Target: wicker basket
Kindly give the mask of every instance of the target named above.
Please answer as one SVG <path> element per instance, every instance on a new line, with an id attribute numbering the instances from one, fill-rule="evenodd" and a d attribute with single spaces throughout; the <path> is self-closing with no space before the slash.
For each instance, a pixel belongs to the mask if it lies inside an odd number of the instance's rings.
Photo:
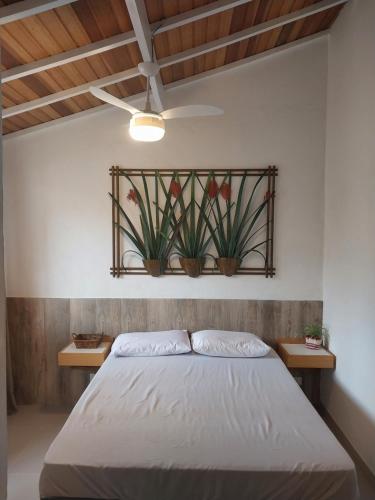
<path id="1" fill-rule="evenodd" d="M 201 273 L 204 266 L 205 260 L 205 258 L 190 258 L 180 257 L 179 260 L 180 264 L 182 268 L 188 276 L 194 278 L 198 277 Z"/>
<path id="2" fill-rule="evenodd" d="M 72 338 L 76 348 L 85 349 L 96 348 L 101 344 L 103 337 L 104 333 L 98 334 L 80 334 L 72 333 Z"/>
<path id="3" fill-rule="evenodd" d="M 216 262 L 217 266 L 222 274 L 228 277 L 235 275 L 241 263 L 241 259 L 235 258 L 226 258 L 218 257 L 220 258 L 216 258 Z"/>

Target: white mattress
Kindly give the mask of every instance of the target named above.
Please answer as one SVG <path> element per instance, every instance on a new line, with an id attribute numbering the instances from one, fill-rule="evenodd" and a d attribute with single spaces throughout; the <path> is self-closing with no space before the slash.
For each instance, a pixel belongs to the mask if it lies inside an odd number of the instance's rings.
<path id="1" fill-rule="evenodd" d="M 352 500 L 358 498 L 354 464 L 306 398 L 277 355 L 272 351 L 267 357 L 254 359 L 214 358 L 194 354 L 141 358 L 117 358 L 109 356 L 79 401 L 46 455 L 40 482 L 41 498 L 55 498 L 150 500 Z"/>

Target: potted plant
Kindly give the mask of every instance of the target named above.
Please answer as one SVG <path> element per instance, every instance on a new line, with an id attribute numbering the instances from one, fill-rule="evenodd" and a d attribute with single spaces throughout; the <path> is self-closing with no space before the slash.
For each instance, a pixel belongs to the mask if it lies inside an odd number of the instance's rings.
<path id="1" fill-rule="evenodd" d="M 205 219 L 218 255 L 216 263 L 221 273 L 229 277 L 236 273 L 243 259 L 252 252 L 260 254 L 265 259 L 259 248 L 267 242 L 266 240 L 250 246 L 255 236 L 266 224 L 256 227 L 258 221 L 272 195 L 265 196 L 264 200 L 254 208 L 254 195 L 264 175 L 257 180 L 247 201 L 244 192 L 247 176 L 243 176 L 240 185 L 236 202 L 231 201 L 231 175 L 230 170 L 219 187 L 213 176 L 208 186 L 207 190 L 212 210 L 213 223 L 208 215 L 203 215 Z M 224 199 L 225 209 L 220 205 Z"/>
<path id="2" fill-rule="evenodd" d="M 307 348 L 314 349 L 319 349 L 324 343 L 327 333 L 327 329 L 322 326 L 318 324 L 310 324 L 305 326 L 304 330 L 305 336 L 305 344 Z"/>
<path id="3" fill-rule="evenodd" d="M 125 175 L 132 187 L 127 196 L 128 200 L 132 201 L 139 207 L 141 232 L 137 230 L 118 200 L 109 193 L 113 201 L 118 207 L 128 227 L 119 224 L 120 229 L 130 240 L 137 249 L 127 251 L 135 253 L 141 257 L 145 268 L 151 276 L 157 277 L 163 274 L 167 266 L 168 258 L 180 226 L 184 217 L 183 213 L 179 219 L 176 219 L 174 211 L 177 202 L 171 202 L 172 194 L 171 190 L 167 191 L 165 199 L 164 206 L 160 207 L 157 182 L 161 182 L 164 190 L 164 184 L 159 175 L 156 180 L 156 201 L 151 205 L 148 187 L 146 180 L 146 176 L 142 174 L 143 185 L 144 189 L 145 201 L 143 199 L 140 192 L 129 176 Z M 171 182 L 175 181 L 176 175 L 175 173 L 172 178 Z M 181 191 L 186 187 L 186 182 L 184 186 Z"/>
<path id="4" fill-rule="evenodd" d="M 203 190 L 203 197 L 197 214 L 197 209 L 195 197 L 195 188 L 196 174 L 193 172 L 190 177 L 190 186 L 191 190 L 190 197 L 190 204 L 186 207 L 183 196 L 180 195 L 181 187 L 180 183 L 170 184 L 178 201 L 182 214 L 185 214 L 178 232 L 176 236 L 174 244 L 175 254 L 179 256 L 180 265 L 187 275 L 194 278 L 200 275 L 204 266 L 207 254 L 206 252 L 211 239 L 207 226 L 205 222 L 204 215 L 209 207 L 208 200 L 208 194 L 206 189 Z M 174 225 L 177 224 L 176 216 L 174 216 Z M 209 175 L 207 182 L 211 181 Z"/>

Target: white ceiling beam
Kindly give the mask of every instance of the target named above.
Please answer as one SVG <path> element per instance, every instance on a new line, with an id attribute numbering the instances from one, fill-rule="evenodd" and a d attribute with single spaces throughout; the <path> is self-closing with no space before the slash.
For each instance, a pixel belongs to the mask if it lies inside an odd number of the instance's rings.
<path id="1" fill-rule="evenodd" d="M 253 55 L 247 57 L 219 67 L 209 70 L 203 72 L 166 85 L 165 88 L 167 91 L 176 87 L 177 86 L 184 86 L 213 77 L 216 75 L 232 71 L 236 69 L 241 68 L 245 65 L 259 61 L 262 61 L 269 57 L 291 49 L 300 47 L 313 41 L 327 37 L 330 31 L 327 29 L 300 39 L 281 45 L 260 53 Z"/>
<path id="2" fill-rule="evenodd" d="M 2 72 L 1 77 L 2 84 L 33 74 L 50 69 L 88 57 L 132 43 L 136 41 L 134 31 L 120 34 L 70 50 L 26 64 L 18 66 Z M 253 0 L 217 0 L 217 1 L 166 19 L 163 21 L 151 24 L 151 32 L 157 30 L 158 34 L 171 30 L 196 21 L 252 1 Z"/>
<path id="3" fill-rule="evenodd" d="M 330 31 L 326 30 L 277 47 L 269 50 L 234 62 L 211 70 L 206 71 L 188 78 L 173 82 L 164 87 L 167 92 L 176 88 L 187 86 L 206 79 L 211 78 L 219 74 L 223 74 L 278 54 L 287 50 L 300 47 L 313 41 L 327 36 Z M 105 104 L 63 117 L 7 134 L 2 137 L 6 140 L 25 135 L 34 132 L 43 130 L 51 127 L 78 119 L 96 113 L 109 110 L 120 110 L 108 104 Z M 131 103 L 136 102 L 145 97 L 145 93 L 141 93 L 122 100 Z"/>
<path id="4" fill-rule="evenodd" d="M 73 2 L 77 0 L 23 0 L 0 8 L 0 25 L 2 25 L 23 19 L 30 16 L 36 15 L 49 10 L 60 7 Z"/>
<path id="5" fill-rule="evenodd" d="M 152 32 L 157 29 L 157 34 L 159 34 L 185 25 L 225 11 L 253 1 L 254 0 L 219 0 L 194 9 L 184 12 L 180 14 L 152 24 L 151 29 Z"/>
<path id="6" fill-rule="evenodd" d="M 91 56 L 99 54 L 105 51 L 114 49 L 119 47 L 136 41 L 135 35 L 133 31 L 129 32 L 123 33 L 80 47 L 26 64 L 14 67 L 1 73 L 1 82 L 4 83 L 28 76 L 39 72 L 47 70 Z"/>
<path id="7" fill-rule="evenodd" d="M 112 105 L 108 104 L 105 104 L 90 108 L 83 111 L 66 116 L 30 127 L 1 136 L 3 140 L 8 138 L 15 137 L 27 134 L 27 131 L 32 132 L 43 130 L 50 127 L 52 124 L 56 124 L 60 125 L 73 120 L 73 118 L 83 118 L 93 114 L 99 113 L 107 110 L 115 109 Z M 145 98 L 147 92 L 141 92 L 141 93 L 133 95 L 123 99 L 125 101 L 133 105 Z"/>
<path id="8" fill-rule="evenodd" d="M 346 2 L 348 0 L 325 0 L 295 12 L 252 27 L 233 34 L 176 54 L 160 59 L 158 62 L 162 68 L 182 62 L 216 50 L 226 46 L 258 35 L 265 32 L 295 21 L 309 16 L 338 4 Z M 3 118 L 13 116 L 28 111 L 87 92 L 90 86 L 102 87 L 140 75 L 137 67 L 123 72 L 117 73 L 104 78 L 63 91 L 17 105 L 9 107 L 3 110 Z"/>
<path id="9" fill-rule="evenodd" d="M 138 68 L 132 68 L 121 72 L 90 82 L 65 90 L 50 94 L 44 97 L 32 100 L 18 105 L 12 106 L 2 110 L 2 118 L 4 119 L 45 106 L 53 104 L 57 102 L 89 92 L 89 87 L 94 86 L 100 88 L 136 77 L 140 75 Z"/>
<path id="10" fill-rule="evenodd" d="M 151 29 L 148 20 L 146 8 L 143 0 L 125 0 L 128 11 L 130 17 L 141 54 L 144 62 L 149 62 L 154 60 L 152 45 L 151 41 L 152 37 Z M 152 92 L 152 96 L 158 111 L 162 111 L 164 108 L 163 100 L 164 96 L 163 84 L 159 73 L 156 75 L 150 77 L 150 84 Z"/>
<path id="11" fill-rule="evenodd" d="M 266 32 L 310 16 L 328 9 L 334 6 L 347 2 L 347 0 L 324 0 L 300 10 L 254 26 L 196 47 L 176 54 L 180 62 L 203 55 L 209 52 L 217 50 L 230 45 L 259 35 Z M 176 63 L 175 56 L 172 55 L 159 60 L 160 67 L 165 67 Z"/>

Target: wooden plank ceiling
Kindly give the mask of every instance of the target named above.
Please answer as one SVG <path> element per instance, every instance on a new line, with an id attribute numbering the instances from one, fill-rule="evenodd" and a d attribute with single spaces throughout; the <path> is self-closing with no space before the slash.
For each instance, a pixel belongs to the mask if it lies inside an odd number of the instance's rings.
<path id="1" fill-rule="evenodd" d="M 1 69 L 5 70 L 27 64 L 132 30 L 132 26 L 126 6 L 125 0 L 78 0 L 67 5 L 0 26 L 0 36 L 2 47 Z M 135 67 L 142 60 L 137 41 L 101 53 L 7 82 L 2 84 L 3 105 L 5 109 L 68 89 Z M 254 0 L 188 24 L 155 35 L 155 52 L 158 60 L 224 37 L 248 28 L 299 10 L 319 2 L 319 0 Z M 339 13 L 341 4 L 261 34 L 162 69 L 161 76 L 164 85 L 179 80 L 228 64 L 327 29 L 332 25 Z M 3 119 L 3 133 L 7 134 L 77 113 L 104 104 L 88 92 Z M 149 23 L 161 23 L 171 17 L 211 3 L 215 5 L 215 0 L 145 0 Z M 145 81 L 143 77 L 138 76 L 103 88 L 117 97 L 127 97 L 145 90 Z M 0 0 L 0 6 L 18 3 L 13 0 Z"/>

